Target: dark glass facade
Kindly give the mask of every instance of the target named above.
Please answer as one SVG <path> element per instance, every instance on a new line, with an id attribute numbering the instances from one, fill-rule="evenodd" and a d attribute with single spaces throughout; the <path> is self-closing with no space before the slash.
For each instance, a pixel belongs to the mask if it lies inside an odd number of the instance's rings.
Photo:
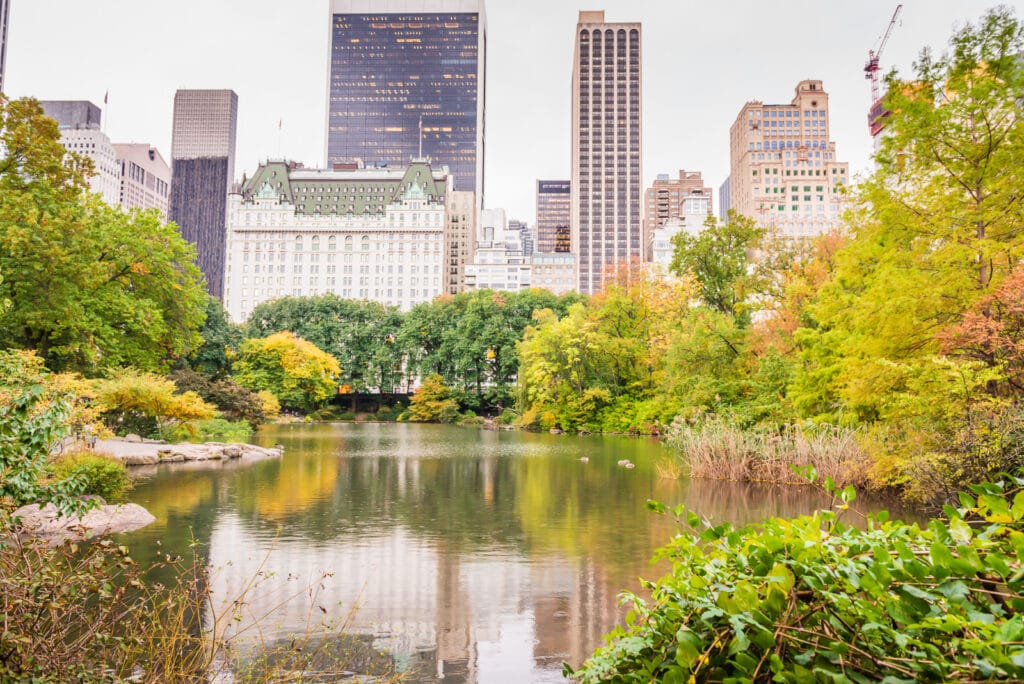
<path id="1" fill-rule="evenodd" d="M 333 14 L 327 141 L 327 165 L 358 157 L 368 165 L 403 166 L 419 154 L 422 137 L 422 155 L 449 167 L 456 191 L 470 191 L 482 194 L 483 151 L 482 146 L 483 108 L 478 106 L 478 99 L 483 97 L 480 14 L 476 13 L 425 13 L 383 14 Z"/>
<path id="2" fill-rule="evenodd" d="M 545 253 L 571 252 L 569 235 L 571 216 L 571 183 L 567 180 L 549 181 L 537 180 L 537 215 L 536 219 L 537 231 L 537 251 Z"/>
<path id="3" fill-rule="evenodd" d="M 178 159 L 172 161 L 172 180 L 169 204 L 169 219 L 177 224 L 183 238 L 196 246 L 197 257 L 196 262 L 205 277 L 207 290 L 210 295 L 218 299 L 223 297 L 226 239 L 225 220 L 229 187 L 228 176 L 231 163 L 227 156 L 218 158 Z"/>

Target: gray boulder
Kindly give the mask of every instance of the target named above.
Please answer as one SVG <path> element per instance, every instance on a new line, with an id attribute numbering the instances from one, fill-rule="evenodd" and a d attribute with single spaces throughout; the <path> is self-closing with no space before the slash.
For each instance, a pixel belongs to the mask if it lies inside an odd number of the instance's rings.
<path id="1" fill-rule="evenodd" d="M 38 503 L 23 506 L 15 511 L 13 516 L 20 519 L 20 530 L 24 535 L 41 538 L 53 544 L 59 544 L 67 540 L 79 540 L 109 534 L 134 531 L 155 522 L 155 517 L 144 508 L 136 504 L 102 505 L 81 515 L 61 516 L 57 508 L 52 504 L 41 507 Z"/>

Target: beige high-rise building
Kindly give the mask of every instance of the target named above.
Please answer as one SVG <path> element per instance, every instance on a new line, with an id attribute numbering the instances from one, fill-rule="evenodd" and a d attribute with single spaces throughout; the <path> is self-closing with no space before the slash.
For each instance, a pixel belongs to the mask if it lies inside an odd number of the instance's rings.
<path id="1" fill-rule="evenodd" d="M 663 227 L 671 219 L 678 219 L 685 226 L 699 232 L 708 216 L 713 214 L 713 193 L 711 188 L 706 186 L 700 172 L 680 170 L 677 179 L 673 179 L 667 174 L 659 174 L 651 186 L 646 189 L 645 196 L 644 232 L 649 241 L 653 240 L 654 232 Z M 651 260 L 653 254 L 649 251 L 646 259 Z"/>
<path id="2" fill-rule="evenodd" d="M 466 286 L 466 264 L 473 260 L 473 250 L 476 238 L 476 210 L 475 193 L 471 191 L 451 191 L 447 197 L 446 227 L 444 237 L 444 254 L 446 274 L 445 292 L 454 295 L 464 291 Z"/>
<path id="3" fill-rule="evenodd" d="M 790 104 L 765 104 L 759 101 L 746 102 L 730 129 L 730 205 L 738 213 L 753 218 L 760 224 L 789 237 L 813 236 L 840 227 L 840 217 L 845 208 L 840 188 L 849 182 L 848 164 L 837 160 L 835 143 L 830 140 L 828 95 L 819 80 L 803 80 L 797 86 Z"/>
<path id="4" fill-rule="evenodd" d="M 572 86 L 571 246 L 577 257 L 578 290 L 586 294 L 602 290 L 607 273 L 619 267 L 630 268 L 644 257 L 645 243 L 641 214 L 642 193 L 641 68 L 641 25 L 637 23 L 606 23 L 604 11 L 580 11 L 576 33 Z"/>
<path id="5" fill-rule="evenodd" d="M 121 175 L 120 196 L 120 203 L 123 208 L 158 209 L 163 217 L 167 218 L 171 177 L 171 169 L 156 148 L 144 143 L 113 143 Z"/>

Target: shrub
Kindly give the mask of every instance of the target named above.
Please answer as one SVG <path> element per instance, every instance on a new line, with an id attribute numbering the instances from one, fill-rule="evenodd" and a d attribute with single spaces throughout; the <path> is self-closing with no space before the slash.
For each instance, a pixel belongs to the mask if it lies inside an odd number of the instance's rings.
<path id="1" fill-rule="evenodd" d="M 327 406 L 310 413 L 308 416 L 311 421 L 334 421 L 341 420 L 341 417 L 346 410 L 341 407 L 335 406 Z"/>
<path id="2" fill-rule="evenodd" d="M 265 402 L 257 394 L 229 379 L 215 380 L 203 374 L 190 370 L 178 370 L 167 376 L 175 385 L 179 394 L 191 391 L 199 395 L 203 400 L 215 405 L 225 418 L 236 421 L 247 420 L 254 429 L 266 420 Z"/>
<path id="3" fill-rule="evenodd" d="M 458 402 L 453 398 L 450 390 L 444 383 L 440 375 L 434 374 L 424 378 L 422 385 L 417 389 L 412 398 L 408 410 L 408 420 L 413 422 L 453 423 L 458 416 Z"/>
<path id="4" fill-rule="evenodd" d="M 257 395 L 262 403 L 262 409 L 266 419 L 271 420 L 275 419 L 281 414 L 281 405 L 277 398 L 268 390 L 260 390 Z"/>
<path id="5" fill-rule="evenodd" d="M 129 369 L 124 369 L 112 373 L 110 378 L 99 383 L 97 390 L 97 400 L 104 410 L 104 419 L 113 431 L 123 434 L 130 432 L 146 435 L 157 433 L 166 426 L 197 420 L 207 420 L 215 416 L 215 408 L 193 392 L 177 393 L 177 388 L 173 382 L 162 377 Z"/>
<path id="6" fill-rule="evenodd" d="M 380 421 L 394 421 L 398 414 L 397 410 L 387 406 L 383 406 L 376 412 L 376 419 Z"/>
<path id="7" fill-rule="evenodd" d="M 120 500 L 131 487 L 131 481 L 126 467 L 114 457 L 101 453 L 75 452 L 60 457 L 47 466 L 48 475 L 56 482 L 74 480 L 76 489 L 80 494 L 97 495 L 109 502 Z"/>
<path id="8" fill-rule="evenodd" d="M 983 681 L 1024 678 L 1024 574 L 1018 571 L 1024 516 L 1024 477 L 1008 477 L 998 482 L 972 486 L 970 494 L 960 494 L 960 508 L 946 507 L 947 520 L 933 520 L 926 528 L 888 520 L 884 513 L 868 519 L 865 530 L 843 524 L 834 510 L 789 520 L 776 519 L 737 529 L 728 524 L 714 525 L 679 507 L 672 512 L 688 527 L 657 555 L 672 562 L 672 571 L 656 583 L 644 582 L 652 597 L 649 602 L 627 592 L 624 599 L 633 605 L 623 625 L 608 634 L 608 643 L 575 672 L 566 665 L 566 674 L 581 682 L 720 681 L 752 682 Z M 840 492 L 827 485 L 841 511 L 853 498 L 852 487 Z M 651 502 L 648 507 L 665 514 L 665 506 Z"/>
<path id="9" fill-rule="evenodd" d="M 468 427 L 477 427 L 485 424 L 485 419 L 482 417 L 477 415 L 471 411 L 467 411 L 458 418 L 457 423 L 459 426 Z"/>
<path id="10" fill-rule="evenodd" d="M 253 429 L 247 421 L 230 421 L 219 417 L 208 420 L 165 427 L 160 433 L 160 438 L 172 443 L 185 442 L 193 442 L 197 443 L 210 442 L 245 443 L 253 436 Z"/>
<path id="11" fill-rule="evenodd" d="M 44 385 L 49 376 L 33 357 L 0 352 L 0 532 L 9 522 L 6 509 L 30 503 L 53 503 L 64 513 L 79 512 L 93 505 L 78 498 L 81 493 L 79 477 L 71 477 L 58 481 L 47 481 L 46 470 L 49 454 L 68 434 L 68 421 L 72 413 L 72 398 L 64 392 L 47 392 Z"/>

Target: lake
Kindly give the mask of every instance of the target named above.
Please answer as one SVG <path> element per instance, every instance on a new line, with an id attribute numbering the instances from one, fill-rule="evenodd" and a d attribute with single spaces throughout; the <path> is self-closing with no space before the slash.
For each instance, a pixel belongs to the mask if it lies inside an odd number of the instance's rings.
<path id="1" fill-rule="evenodd" d="M 238 619 L 220 621 L 217 631 L 259 633 L 259 643 L 276 643 L 327 619 L 367 651 L 385 651 L 396 667 L 418 682 L 560 682 L 563 660 L 577 666 L 597 647 L 622 614 L 616 595 L 624 589 L 639 590 L 639 578 L 656 579 L 666 568 L 649 564 L 651 553 L 677 533 L 675 522 L 645 510 L 647 499 L 678 504 L 714 520 L 746 523 L 774 515 L 800 515 L 828 502 L 817 490 L 660 478 L 658 464 L 670 460 L 673 454 L 657 440 L 606 436 L 577 436 L 488 431 L 427 424 L 276 424 L 258 432 L 256 444 L 285 446 L 283 458 L 251 463 L 200 462 L 147 468 L 128 498 L 152 511 L 158 522 L 125 538 L 141 559 L 163 550 L 188 556 L 191 543 L 210 567 L 208 579 L 213 598 L 208 618 L 230 612 Z M 624 458 L 636 465 L 632 470 L 617 464 Z"/>

